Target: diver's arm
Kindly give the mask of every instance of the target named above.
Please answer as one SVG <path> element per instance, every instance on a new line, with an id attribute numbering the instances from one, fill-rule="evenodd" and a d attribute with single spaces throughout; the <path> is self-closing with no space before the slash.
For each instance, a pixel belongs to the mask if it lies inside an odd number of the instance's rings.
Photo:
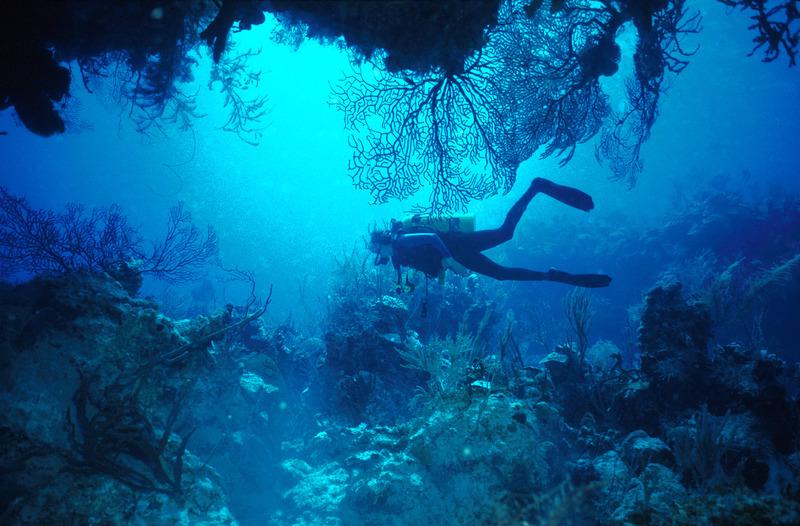
<path id="1" fill-rule="evenodd" d="M 442 259 L 452 258 L 452 254 L 437 234 L 425 232 L 426 233 L 415 233 L 403 234 L 395 241 L 396 247 L 402 250 L 412 250 L 424 247 L 431 247 L 440 255 Z"/>
<path id="2" fill-rule="evenodd" d="M 398 250 L 412 252 L 416 250 L 425 250 L 426 252 L 435 254 L 434 257 L 438 257 L 442 268 L 450 270 L 462 276 L 468 274 L 470 271 L 459 262 L 455 260 L 449 249 L 442 240 L 436 233 L 424 232 L 426 233 L 415 233 L 405 234 L 399 237 L 396 242 Z"/>

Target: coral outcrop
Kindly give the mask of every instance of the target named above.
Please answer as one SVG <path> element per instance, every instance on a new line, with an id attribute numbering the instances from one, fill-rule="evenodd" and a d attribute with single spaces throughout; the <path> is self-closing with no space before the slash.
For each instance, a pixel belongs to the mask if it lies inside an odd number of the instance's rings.
<path id="1" fill-rule="evenodd" d="M 103 275 L 70 274 L 57 278 L 42 278 L 14 287 L 5 287 L 0 294 L 3 320 L 0 341 L 2 379 L 0 432 L 4 446 L 0 474 L 5 496 L 1 512 L 2 522 L 29 524 L 55 523 L 204 524 L 208 525 L 237 524 L 227 506 L 227 498 L 214 471 L 186 447 L 193 429 L 178 418 L 190 380 L 183 372 L 155 365 L 160 354 L 183 345 L 223 322 L 223 315 L 181 325 L 160 314 L 154 302 L 131 298 L 120 284 Z"/>
<path id="2" fill-rule="evenodd" d="M 414 331 L 408 302 L 386 295 L 337 298 L 323 339 L 305 337 L 288 324 L 268 326 L 234 307 L 189 320 L 173 320 L 160 313 L 154 301 L 132 298 L 111 276 L 76 273 L 0 289 L 2 379 L 0 438 L 8 446 L 0 458 L 3 498 L 0 518 L 7 523 L 237 524 L 303 525 L 454 524 L 795 524 L 800 513 L 800 407 L 797 370 L 767 351 L 751 352 L 738 345 L 711 346 L 712 325 L 705 305 L 685 300 L 678 284 L 660 286 L 647 295 L 639 329 L 641 367 L 624 366 L 619 349 L 607 342 L 583 352 L 575 345 L 559 345 L 533 365 L 526 365 L 508 324 L 504 335 L 497 339 L 493 311 L 476 304 L 473 324 L 463 323 L 456 339 L 425 337 Z"/>

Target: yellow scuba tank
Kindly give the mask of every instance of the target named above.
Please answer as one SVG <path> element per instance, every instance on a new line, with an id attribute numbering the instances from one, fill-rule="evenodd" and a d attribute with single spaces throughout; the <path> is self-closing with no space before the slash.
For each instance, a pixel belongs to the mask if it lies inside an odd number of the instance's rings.
<path id="1" fill-rule="evenodd" d="M 403 229 L 412 229 L 415 227 L 422 227 L 444 232 L 473 232 L 476 228 L 476 220 L 474 214 L 467 214 L 451 216 L 442 216 L 438 217 L 418 214 L 404 218 L 401 222 Z"/>

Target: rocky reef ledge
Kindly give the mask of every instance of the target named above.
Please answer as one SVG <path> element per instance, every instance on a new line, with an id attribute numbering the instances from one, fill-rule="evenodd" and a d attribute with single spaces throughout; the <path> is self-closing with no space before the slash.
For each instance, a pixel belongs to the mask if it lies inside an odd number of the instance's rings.
<path id="1" fill-rule="evenodd" d="M 184 370 L 161 365 L 160 354 L 180 348 L 223 323 L 223 315 L 180 324 L 160 314 L 154 302 L 132 298 L 118 283 L 104 276 L 77 274 L 54 278 L 41 278 L 15 287 L 5 286 L 0 292 L 0 356 L 1 363 L 0 421 L 2 504 L 0 520 L 3 524 L 152 524 L 236 525 L 217 474 L 187 447 L 193 431 L 177 418 L 191 381 L 188 365 Z"/>
<path id="2" fill-rule="evenodd" d="M 198 524 L 341 525 L 432 524 L 794 525 L 800 523 L 800 404 L 797 367 L 764 350 L 709 345 L 713 327 L 704 304 L 685 300 L 677 283 L 655 288 L 646 298 L 639 328 L 639 366 L 624 366 L 613 343 L 582 351 L 562 344 L 536 364 L 522 363 L 510 329 L 500 338 L 480 340 L 488 315 L 475 316 L 478 330 L 451 339 L 422 341 L 407 323 L 410 314 L 404 302 L 391 296 L 342 301 L 322 339 L 304 337 L 287 326 L 269 327 L 262 320 L 236 325 L 248 315 L 231 305 L 211 316 L 177 321 L 162 315 L 153 301 L 131 298 L 119 284 L 105 276 L 75 274 L 0 288 L 2 382 L 0 417 L 2 505 L 0 519 L 3 524 Z"/>

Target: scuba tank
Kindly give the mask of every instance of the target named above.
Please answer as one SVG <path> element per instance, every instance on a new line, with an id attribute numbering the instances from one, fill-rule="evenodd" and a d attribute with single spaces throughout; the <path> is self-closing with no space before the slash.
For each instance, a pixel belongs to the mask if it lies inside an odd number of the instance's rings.
<path id="1" fill-rule="evenodd" d="M 466 232 L 471 232 L 475 231 L 476 223 L 474 214 L 465 214 L 453 216 L 435 216 L 417 214 L 407 217 L 400 221 L 402 230 L 413 231 Z"/>

